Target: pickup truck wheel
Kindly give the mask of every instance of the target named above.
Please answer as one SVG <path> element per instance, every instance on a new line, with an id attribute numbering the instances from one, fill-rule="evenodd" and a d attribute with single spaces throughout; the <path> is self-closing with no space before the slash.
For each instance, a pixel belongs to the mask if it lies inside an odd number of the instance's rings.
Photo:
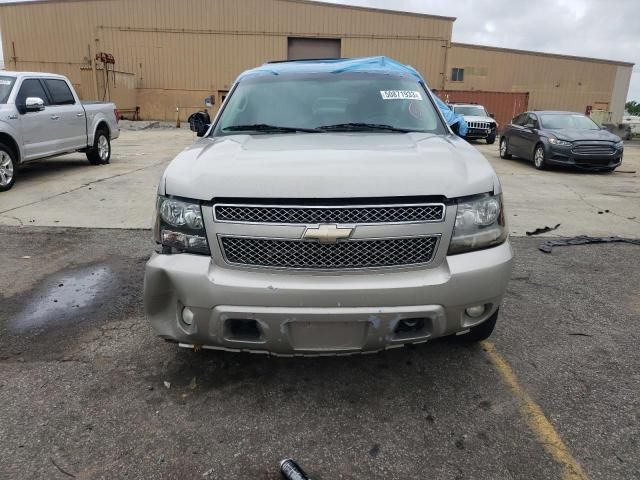
<path id="1" fill-rule="evenodd" d="M 471 327 L 469 332 L 465 334 L 453 337 L 456 341 L 464 343 L 477 343 L 490 337 L 495 327 L 498 318 L 499 310 L 497 310 L 494 314 L 486 320 L 477 326 Z"/>
<path id="2" fill-rule="evenodd" d="M 111 150 L 110 142 L 108 133 L 104 130 L 98 130 L 95 135 L 93 147 L 86 153 L 88 161 L 93 165 L 108 164 L 110 160 Z"/>
<path id="3" fill-rule="evenodd" d="M 500 153 L 500 157 L 504 159 L 511 159 L 512 155 L 508 152 L 508 142 L 507 138 L 503 136 L 500 141 L 500 145 L 499 147 Z"/>
<path id="4" fill-rule="evenodd" d="M 0 144 L 0 192 L 6 191 L 12 188 L 16 180 L 17 170 L 15 160 L 15 155 L 12 149 L 1 143 Z"/>

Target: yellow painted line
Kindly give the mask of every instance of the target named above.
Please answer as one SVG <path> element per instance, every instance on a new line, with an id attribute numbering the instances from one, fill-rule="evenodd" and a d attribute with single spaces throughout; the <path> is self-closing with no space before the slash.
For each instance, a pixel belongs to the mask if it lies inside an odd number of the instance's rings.
<path id="1" fill-rule="evenodd" d="M 504 381 L 510 388 L 520 403 L 520 411 L 542 446 L 562 468 L 563 472 L 562 480 L 587 480 L 587 476 L 578 462 L 571 454 L 559 435 L 542 410 L 521 386 L 514 372 L 508 363 L 491 342 L 483 341 L 482 346 L 494 366 L 498 371 Z"/>

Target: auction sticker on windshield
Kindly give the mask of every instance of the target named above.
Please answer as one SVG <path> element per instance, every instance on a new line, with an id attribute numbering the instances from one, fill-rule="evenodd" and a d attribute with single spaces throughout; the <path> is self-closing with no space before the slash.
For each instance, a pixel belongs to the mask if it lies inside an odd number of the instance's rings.
<path id="1" fill-rule="evenodd" d="M 395 100 L 399 99 L 418 100 L 422 100 L 422 97 L 419 91 L 397 90 L 387 90 L 385 91 L 380 91 L 381 95 L 384 100 Z"/>

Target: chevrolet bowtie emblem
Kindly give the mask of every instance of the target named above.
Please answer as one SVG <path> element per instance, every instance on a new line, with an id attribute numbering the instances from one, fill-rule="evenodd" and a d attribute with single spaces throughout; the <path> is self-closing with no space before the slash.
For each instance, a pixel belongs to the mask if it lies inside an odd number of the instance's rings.
<path id="1" fill-rule="evenodd" d="M 339 227 L 336 225 L 321 225 L 317 228 L 307 228 L 303 236 L 304 239 L 310 239 L 317 240 L 321 243 L 335 243 L 340 239 L 344 239 L 349 238 L 354 228 L 343 227 Z"/>

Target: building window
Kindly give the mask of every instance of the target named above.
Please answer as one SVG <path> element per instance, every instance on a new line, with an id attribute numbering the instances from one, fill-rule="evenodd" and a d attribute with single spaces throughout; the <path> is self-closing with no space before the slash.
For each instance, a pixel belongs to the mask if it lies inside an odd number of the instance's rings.
<path id="1" fill-rule="evenodd" d="M 464 81 L 464 69 L 462 68 L 452 68 L 451 82 L 452 81 L 460 81 L 460 82 Z"/>

